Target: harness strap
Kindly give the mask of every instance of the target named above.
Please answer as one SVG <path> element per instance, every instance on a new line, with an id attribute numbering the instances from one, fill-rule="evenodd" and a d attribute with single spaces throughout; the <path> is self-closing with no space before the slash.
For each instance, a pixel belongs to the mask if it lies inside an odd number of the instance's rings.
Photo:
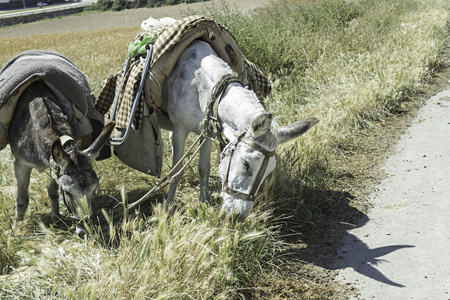
<path id="1" fill-rule="evenodd" d="M 237 145 L 244 137 L 246 133 L 246 129 L 239 134 L 237 138 L 234 142 L 230 142 L 227 148 L 229 153 L 228 158 L 227 164 L 226 166 L 225 175 L 224 179 L 222 183 L 222 189 L 229 190 L 228 185 L 228 180 L 231 163 L 231 161 L 232 155 Z"/>
<path id="2" fill-rule="evenodd" d="M 265 173 L 267 169 L 270 158 L 275 155 L 275 151 L 269 151 L 265 149 L 251 139 L 245 137 L 246 131 L 245 130 L 239 134 L 237 140 L 231 143 L 230 144 L 228 150 L 229 154 L 228 159 L 226 166 L 225 175 L 222 186 L 222 190 L 231 195 L 234 195 L 244 199 L 254 201 L 256 197 L 256 193 L 263 179 Z M 249 194 L 245 194 L 245 193 L 234 190 L 228 187 L 228 180 L 231 163 L 232 155 L 236 147 L 239 142 L 242 142 L 248 145 L 257 151 L 261 152 L 264 156 L 264 160 L 262 164 L 256 177 L 251 190 Z"/>

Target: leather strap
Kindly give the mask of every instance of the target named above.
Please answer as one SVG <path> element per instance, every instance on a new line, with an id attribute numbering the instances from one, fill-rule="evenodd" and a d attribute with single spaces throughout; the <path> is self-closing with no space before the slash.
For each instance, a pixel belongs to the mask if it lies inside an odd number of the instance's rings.
<path id="1" fill-rule="evenodd" d="M 230 142 L 226 148 L 227 151 L 229 152 L 227 162 L 225 173 L 225 177 L 222 184 L 222 190 L 231 195 L 237 196 L 241 198 L 253 201 L 256 199 L 256 193 L 262 181 L 268 165 L 270 158 L 275 155 L 275 151 L 269 151 L 265 149 L 252 140 L 245 137 L 246 131 L 245 129 L 238 137 L 235 142 Z M 261 152 L 264 156 L 264 160 L 255 179 L 251 190 L 249 194 L 234 190 L 228 187 L 228 180 L 232 157 L 233 153 L 237 146 L 238 142 L 242 142 L 248 145 L 257 151 Z"/>

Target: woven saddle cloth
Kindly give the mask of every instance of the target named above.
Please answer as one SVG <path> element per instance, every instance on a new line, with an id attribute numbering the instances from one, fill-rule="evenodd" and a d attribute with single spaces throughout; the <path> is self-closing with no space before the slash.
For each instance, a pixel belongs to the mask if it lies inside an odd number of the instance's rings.
<path id="1" fill-rule="evenodd" d="M 152 28 L 142 28 L 134 40 L 130 43 L 129 54 L 132 58 L 122 86 L 117 107 L 116 118 L 117 127 L 126 128 L 130 119 L 132 106 L 141 78 L 146 57 L 145 44 L 150 42 L 153 46 L 153 52 L 150 64 L 151 75 L 147 80 L 132 123 L 132 129 L 138 129 L 141 125 L 144 101 L 152 108 L 157 111 L 161 105 L 162 99 L 162 89 L 165 79 L 169 77 L 179 57 L 190 43 L 198 39 L 209 43 L 221 59 L 225 61 L 248 87 L 253 90 L 261 101 L 270 93 L 272 87 L 270 81 L 257 66 L 246 59 L 243 55 L 234 37 L 226 27 L 204 16 L 190 16 L 176 21 L 170 25 Z M 118 93 L 123 71 L 119 71 L 104 81 L 95 106 L 99 112 L 109 118 L 115 98 Z"/>

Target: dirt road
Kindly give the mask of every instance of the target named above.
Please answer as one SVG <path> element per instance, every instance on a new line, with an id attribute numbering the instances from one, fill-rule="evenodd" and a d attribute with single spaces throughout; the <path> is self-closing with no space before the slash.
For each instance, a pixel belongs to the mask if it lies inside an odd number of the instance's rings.
<path id="1" fill-rule="evenodd" d="M 150 17 L 157 18 L 167 17 L 179 18 L 181 12 L 189 8 L 190 10 L 200 11 L 205 7 L 212 7 L 217 6 L 219 1 L 215 0 L 214 1 L 200 2 L 170 6 L 151 8 L 129 9 L 116 12 L 111 11 L 103 12 L 100 19 L 97 13 L 88 13 L 81 15 L 76 15 L 52 19 L 5 28 L 0 28 L 0 37 L 7 37 L 30 36 L 45 34 L 49 34 L 100 29 L 139 26 L 142 21 Z M 262 6 L 270 0 L 227 0 L 226 4 L 232 7 L 238 7 L 247 10 Z"/>
<path id="2" fill-rule="evenodd" d="M 428 99 L 426 104 L 419 112 L 413 124 L 397 145 L 397 153 L 389 158 L 385 167 L 387 177 L 375 189 L 369 200 L 373 207 L 365 218 L 361 219 L 354 229 L 350 230 L 344 240 L 344 246 L 338 250 L 339 258 L 334 268 L 342 270 L 337 278 L 340 282 L 354 284 L 360 294 L 359 299 L 389 299 L 446 300 L 450 299 L 450 232 L 450 88 Z"/>

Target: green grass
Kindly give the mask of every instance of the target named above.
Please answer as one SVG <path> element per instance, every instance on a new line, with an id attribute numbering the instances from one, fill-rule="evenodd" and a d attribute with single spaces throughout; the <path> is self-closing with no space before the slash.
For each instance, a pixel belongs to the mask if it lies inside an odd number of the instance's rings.
<path id="1" fill-rule="evenodd" d="M 372 128 L 389 114 L 401 111 L 403 103 L 420 90 L 432 77 L 440 62 L 439 55 L 447 39 L 448 10 L 444 7 L 445 1 L 332 0 L 312 1 L 293 0 L 276 2 L 265 8 L 245 15 L 239 8 L 217 3 L 202 12 L 184 12 L 209 15 L 230 28 L 247 58 L 257 64 L 274 81 L 274 90 L 266 100 L 267 108 L 277 113 L 279 124 L 286 125 L 306 117 L 317 117 L 322 121 L 302 137 L 282 146 L 277 152 L 277 168 L 255 208 L 245 222 L 234 222 L 219 212 L 220 202 L 215 191 L 210 205 L 198 204 L 198 179 L 195 165 L 188 168 L 178 190 L 176 204 L 169 212 L 154 199 L 144 212 L 125 212 L 129 216 L 113 226 L 112 216 L 105 212 L 104 231 L 112 234 L 94 233 L 90 238 L 80 239 L 66 229 L 52 228 L 48 222 L 49 202 L 46 192 L 48 172 L 34 173 L 30 189 L 31 199 L 24 224 L 18 228 L 12 228 L 15 194 L 11 156 L 8 149 L 1 151 L 0 236 L 0 265 L 3 275 L 0 280 L 0 297 L 20 298 L 84 299 L 89 298 L 112 299 L 147 298 L 167 299 L 236 298 L 251 295 L 252 289 L 282 262 L 282 234 L 306 221 L 314 221 L 321 212 L 332 204 L 324 194 L 333 187 L 333 177 L 343 169 L 333 156 L 339 148 L 352 146 L 352 137 L 362 131 Z M 138 31 L 137 27 L 0 39 L 0 66 L 18 53 L 30 49 L 55 50 L 70 58 L 86 74 L 95 94 L 99 93 L 102 80 L 121 69 L 126 56 L 126 47 Z M 96 163 L 101 185 L 100 198 L 120 202 L 125 198 L 137 197 L 156 183 L 156 179 L 130 169 L 114 159 Z M 212 163 L 212 186 L 219 187 L 217 165 Z M 164 171 L 168 170 L 171 157 L 166 154 Z M 119 192 L 122 186 L 130 193 Z"/>

